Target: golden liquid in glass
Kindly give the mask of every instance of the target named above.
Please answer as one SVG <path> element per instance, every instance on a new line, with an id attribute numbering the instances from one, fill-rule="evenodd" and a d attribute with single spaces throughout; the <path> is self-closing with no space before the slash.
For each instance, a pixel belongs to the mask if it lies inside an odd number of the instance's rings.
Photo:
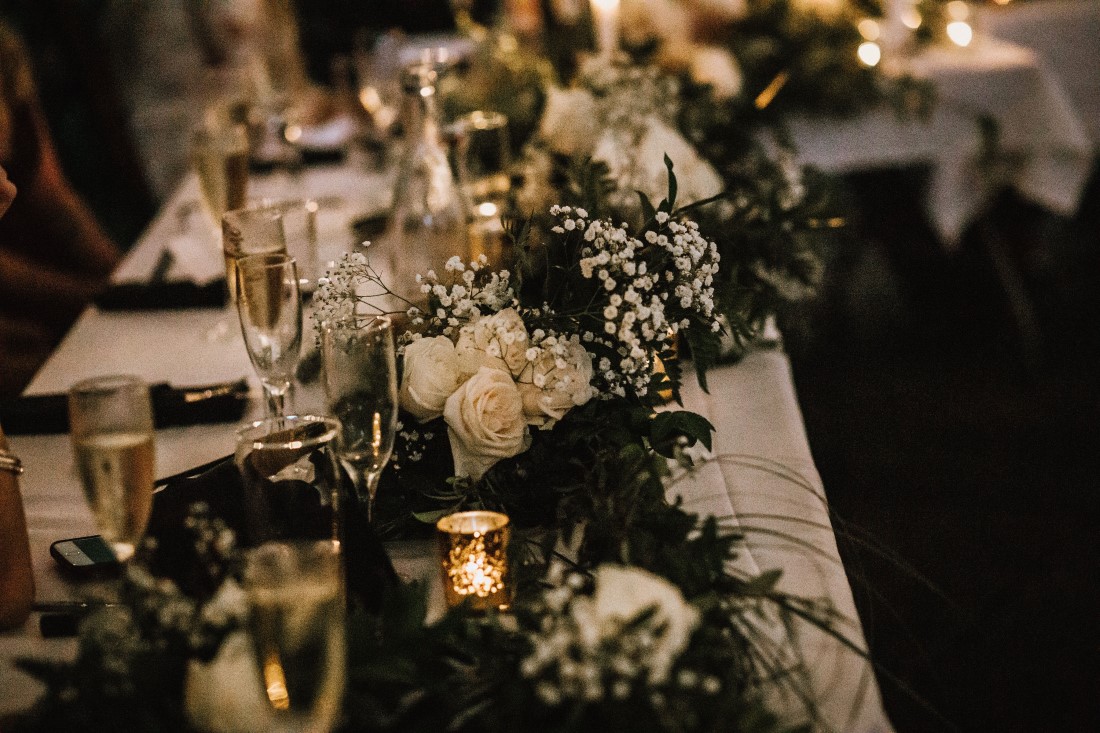
<path id="1" fill-rule="evenodd" d="M 153 434 L 136 432 L 132 433 L 105 433 L 86 436 L 74 442 L 78 469 L 87 500 L 103 537 L 113 548 L 119 560 L 123 561 L 133 554 L 135 546 L 144 533 L 151 507 L 155 467 L 155 452 Z"/>

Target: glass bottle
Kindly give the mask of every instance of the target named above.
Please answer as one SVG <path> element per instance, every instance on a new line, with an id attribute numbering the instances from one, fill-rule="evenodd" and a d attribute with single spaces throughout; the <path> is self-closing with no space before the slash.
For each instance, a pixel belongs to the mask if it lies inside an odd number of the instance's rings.
<path id="1" fill-rule="evenodd" d="M 470 258 L 467 234 L 467 208 L 449 161 L 448 148 L 443 138 L 436 83 L 446 67 L 443 63 L 426 60 L 404 69 L 402 80 L 407 118 L 405 149 L 395 186 L 392 210 L 381 244 L 390 269 L 389 287 L 412 304 L 421 305 L 426 298 L 420 291 L 414 277 L 416 273 L 424 274 L 430 269 L 441 273 L 446 260 L 457 255 L 465 261 Z"/>

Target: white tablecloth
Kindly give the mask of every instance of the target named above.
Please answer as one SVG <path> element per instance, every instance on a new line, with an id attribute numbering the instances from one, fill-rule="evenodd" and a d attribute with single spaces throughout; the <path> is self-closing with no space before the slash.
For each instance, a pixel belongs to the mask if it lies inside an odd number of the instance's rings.
<path id="1" fill-rule="evenodd" d="M 1082 119 L 1060 79 L 1037 51 L 980 34 L 968 48 L 932 47 L 901 63 L 903 70 L 934 83 L 937 100 L 929 120 L 901 119 L 891 110 L 882 108 L 845 120 L 795 119 L 790 127 L 801 161 L 829 172 L 849 172 L 923 164 L 931 167 L 931 178 L 924 205 L 945 246 L 954 247 L 970 222 L 980 215 L 1000 185 L 1011 185 L 1022 195 L 1058 214 L 1073 215 L 1094 160 L 1094 148 Z M 983 174 L 978 160 L 983 148 L 978 121 L 983 115 L 997 122 L 1001 149 L 1014 163 L 994 177 Z M 1100 69 L 1093 68 L 1090 79 L 1095 80 Z"/>
<path id="2" fill-rule="evenodd" d="M 976 24 L 980 32 L 1027 48 L 1037 53 L 1060 82 L 1088 133 L 1094 149 L 1100 149 L 1100 0 L 1028 0 L 1013 2 L 1003 6 L 987 5 L 978 8 Z"/>
<path id="3" fill-rule="evenodd" d="M 757 351 L 737 365 L 715 371 L 709 396 L 690 385 L 685 392 L 686 406 L 708 417 L 717 426 L 716 459 L 697 475 L 676 484 L 670 491 L 683 495 L 690 509 L 737 519 L 748 534 L 748 552 L 741 561 L 743 569 L 783 568 L 782 589 L 802 595 L 829 599 L 844 620 L 838 628 L 860 647 L 864 644 L 846 575 L 839 559 L 824 494 L 809 451 L 785 355 L 778 351 Z M 128 371 L 150 380 L 185 385 L 248 377 L 258 397 L 258 386 L 240 339 L 233 312 L 226 310 L 115 314 L 89 309 L 32 383 L 29 393 L 62 392 L 81 377 Z M 28 468 L 22 480 L 39 601 L 76 599 L 83 591 L 59 574 L 47 552 L 51 541 L 95 532 L 94 522 L 83 501 L 66 436 L 12 436 L 11 443 Z M 797 645 L 807 665 L 806 677 L 821 699 L 821 713 L 830 730 L 867 733 L 891 731 L 869 664 L 819 632 L 805 627 Z M 184 259 L 203 270 L 203 258 L 221 262 L 209 226 L 193 221 L 190 231 L 181 233 L 175 212 L 196 193 L 194 180 L 185 182 L 116 275 L 123 279 L 147 275 L 163 247 L 192 248 Z M 13 657 L 28 654 L 71 654 L 74 642 L 41 640 L 34 617 L 20 630 L 0 635 L 0 713 L 21 709 L 34 700 L 38 687 L 11 667 Z M 169 475 L 233 451 L 232 426 L 210 425 L 157 431 L 157 474 Z M 333 214 L 346 217 L 382 205 L 387 181 L 342 168 L 310 170 L 299 183 L 314 195 L 341 195 L 345 203 Z M 434 572 L 430 558 L 413 546 L 394 547 L 395 564 L 405 573 Z M 320 395 L 313 389 L 301 389 L 296 397 L 299 411 L 321 409 Z M 777 698 L 777 704 L 794 719 L 800 707 L 793 699 Z M 806 486 L 773 475 L 775 466 L 801 476 Z M 328 242 L 330 257 L 340 248 L 338 235 Z M 225 334 L 215 328 L 221 321 L 231 325 Z"/>

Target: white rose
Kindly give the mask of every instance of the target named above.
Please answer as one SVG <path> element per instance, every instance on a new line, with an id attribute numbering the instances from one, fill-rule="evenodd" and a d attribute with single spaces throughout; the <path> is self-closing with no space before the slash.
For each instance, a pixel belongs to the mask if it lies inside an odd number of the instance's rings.
<path id="1" fill-rule="evenodd" d="M 667 170 L 663 162 L 666 153 L 673 162 L 678 185 L 677 203 L 682 206 L 719 194 L 724 188 L 723 181 L 714 169 L 691 145 L 680 133 L 656 117 L 650 117 L 646 122 L 646 129 L 639 144 L 634 148 L 626 149 L 617 142 L 613 133 L 607 130 L 598 142 L 592 157 L 607 162 L 612 178 L 617 180 L 629 175 L 633 176 L 630 180 L 620 181 L 620 188 L 641 190 L 654 202 L 661 200 L 667 194 Z"/>
<path id="2" fill-rule="evenodd" d="M 695 47 L 691 55 L 690 66 L 691 78 L 697 83 L 710 85 L 716 98 L 722 100 L 732 99 L 741 93 L 743 80 L 741 70 L 731 53 L 724 48 L 708 45 Z"/>
<path id="3" fill-rule="evenodd" d="M 399 399 L 401 407 L 422 422 L 439 417 L 447 400 L 456 390 L 464 379 L 454 345 L 447 337 L 439 336 L 430 338 L 424 337 L 405 346 L 403 373 Z"/>
<path id="4" fill-rule="evenodd" d="M 473 376 L 459 387 L 446 401 L 444 416 L 447 425 L 456 475 L 465 475 L 477 480 L 499 460 L 517 455 L 530 447 L 531 439 L 524 419 L 522 398 L 510 374 L 504 371 L 482 366 Z"/>
<path id="5" fill-rule="evenodd" d="M 474 374 L 483 366 L 506 371 L 513 375 L 519 374 L 527 365 L 525 353 L 528 347 L 528 333 L 520 315 L 514 308 L 508 308 L 490 316 L 486 316 L 462 328 L 455 349 L 458 359 L 459 368 L 468 376 Z"/>
<path id="6" fill-rule="evenodd" d="M 585 154 L 591 150 L 592 142 L 598 133 L 596 103 L 592 96 L 587 90 L 549 87 L 540 124 L 539 137 L 548 143 L 554 151 L 571 157 Z"/>
<path id="7" fill-rule="evenodd" d="M 649 681 L 654 684 L 664 683 L 677 658 L 686 647 L 699 620 L 698 610 L 684 599 L 678 587 L 661 577 L 639 568 L 605 564 L 595 570 L 595 591 L 590 609 L 582 609 L 582 615 L 593 615 L 603 631 L 602 636 L 617 634 L 625 624 L 633 620 L 644 611 L 653 609 L 654 613 L 650 621 L 652 627 L 660 629 L 649 657 Z"/>
<path id="8" fill-rule="evenodd" d="M 184 694 L 185 709 L 190 721 L 196 729 L 218 733 L 248 733 L 269 728 L 270 709 L 262 694 L 262 687 L 250 638 L 246 632 L 238 631 L 226 636 L 215 658 L 207 663 L 191 661 L 188 666 Z"/>
<path id="9" fill-rule="evenodd" d="M 591 384 L 593 369 L 591 357 L 579 342 L 568 341 L 565 355 L 557 357 L 549 349 L 542 349 L 539 356 L 520 376 L 518 387 L 523 400 L 524 413 L 528 424 L 549 431 L 572 407 L 586 404 L 596 393 Z M 558 367 L 558 357 L 564 362 L 564 367 Z"/>

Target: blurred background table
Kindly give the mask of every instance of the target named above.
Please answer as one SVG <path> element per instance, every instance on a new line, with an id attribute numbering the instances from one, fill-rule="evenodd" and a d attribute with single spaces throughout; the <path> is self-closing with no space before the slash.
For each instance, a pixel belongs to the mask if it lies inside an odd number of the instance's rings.
<path id="1" fill-rule="evenodd" d="M 956 248 L 966 228 L 985 212 L 993 196 L 1006 185 L 1026 198 L 1066 217 L 1075 213 L 1094 161 L 1094 145 L 1087 132 L 1088 100 L 1070 95 L 1042 55 L 1030 48 L 979 34 L 968 48 L 933 46 L 899 63 L 899 71 L 933 83 L 935 100 L 928 120 L 917 119 L 884 107 L 849 119 L 802 118 L 792 121 L 791 130 L 800 161 L 834 174 L 925 165 L 930 168 L 930 177 L 922 204 L 945 247 Z"/>

